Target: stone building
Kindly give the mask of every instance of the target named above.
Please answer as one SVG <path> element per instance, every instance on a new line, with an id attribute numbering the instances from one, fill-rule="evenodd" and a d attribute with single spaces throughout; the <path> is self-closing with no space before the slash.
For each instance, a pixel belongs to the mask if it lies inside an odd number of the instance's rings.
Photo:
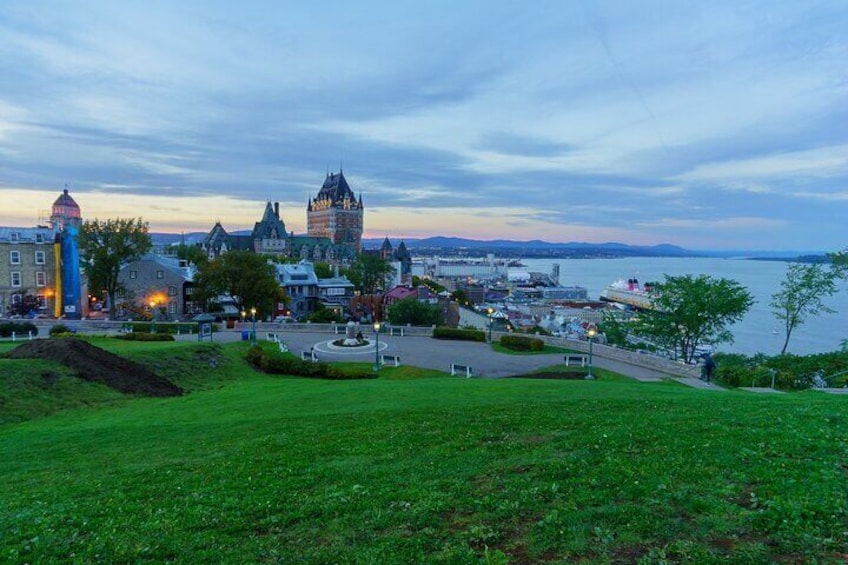
<path id="1" fill-rule="evenodd" d="M 202 248 L 209 258 L 213 259 L 230 250 L 247 250 L 259 253 L 298 260 L 321 261 L 336 264 L 349 262 L 354 256 L 348 247 L 334 244 L 331 238 L 296 235 L 292 232 L 287 232 L 285 225 L 279 214 L 279 203 L 267 202 L 261 221 L 256 222 L 250 235 L 228 234 L 220 222 L 216 223 L 200 244 Z"/>
<path id="2" fill-rule="evenodd" d="M 54 233 L 52 229 L 45 227 L 24 228 L 14 227 L 0 227 L 0 314 L 8 315 L 13 306 L 21 303 L 26 295 L 32 295 L 36 300 L 39 308 L 32 314 L 52 316 L 55 286 L 56 263 L 53 245 L 54 241 Z"/>
<path id="3" fill-rule="evenodd" d="M 180 319 L 202 312 L 203 304 L 192 302 L 193 284 L 195 269 L 184 261 L 176 258 L 152 254 L 147 254 L 121 268 L 118 281 L 126 289 L 125 293 L 117 299 L 116 313 L 118 317 L 146 317 L 151 314 L 151 310 L 156 313 L 157 319 Z"/>
<path id="4" fill-rule="evenodd" d="M 361 196 L 357 199 L 341 171 L 337 174 L 329 173 L 317 195 L 309 201 L 307 208 L 307 232 L 310 237 L 325 237 L 330 239 L 335 245 L 340 246 L 355 254 L 361 251 L 361 241 L 363 230 L 363 222 L 364 208 Z"/>

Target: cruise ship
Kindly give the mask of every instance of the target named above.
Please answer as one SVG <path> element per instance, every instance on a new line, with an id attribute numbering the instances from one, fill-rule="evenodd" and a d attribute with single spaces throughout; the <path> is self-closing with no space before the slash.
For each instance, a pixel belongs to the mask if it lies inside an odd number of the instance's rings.
<path id="1" fill-rule="evenodd" d="M 653 304 L 650 296 L 651 288 L 651 284 L 640 285 L 639 281 L 635 277 L 627 280 L 619 280 L 607 286 L 600 294 L 600 299 L 603 301 L 614 303 L 638 309 L 653 309 Z"/>

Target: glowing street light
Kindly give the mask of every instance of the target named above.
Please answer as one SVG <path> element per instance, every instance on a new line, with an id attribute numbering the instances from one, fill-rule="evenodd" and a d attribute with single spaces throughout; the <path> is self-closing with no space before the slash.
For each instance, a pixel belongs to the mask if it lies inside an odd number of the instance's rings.
<path id="1" fill-rule="evenodd" d="M 156 301 L 155 300 L 151 300 L 150 302 L 150 306 L 152 318 L 151 323 L 151 333 L 155 333 L 156 331 L 156 313 L 155 309 L 156 305 Z"/>
<path id="2" fill-rule="evenodd" d="M 375 371 L 380 371 L 381 365 L 379 358 L 379 331 L 381 326 L 378 320 L 373 323 L 373 327 L 375 334 L 375 363 L 373 367 Z"/>
<path id="3" fill-rule="evenodd" d="M 492 335 L 493 317 L 492 317 L 494 310 L 494 309 L 490 307 L 487 309 L 488 317 L 488 341 L 491 345 L 492 341 Z"/>
<path id="4" fill-rule="evenodd" d="M 250 309 L 252 320 L 252 345 L 255 346 L 257 345 L 256 336 L 256 316 L 257 310 L 254 306 Z"/>
<path id="5" fill-rule="evenodd" d="M 588 380 L 592 380 L 595 378 L 592 372 L 593 366 L 593 343 L 594 339 L 597 334 L 597 329 L 594 324 L 590 324 L 587 329 L 586 333 L 589 341 L 589 353 L 588 370 L 588 375 L 584 378 Z"/>

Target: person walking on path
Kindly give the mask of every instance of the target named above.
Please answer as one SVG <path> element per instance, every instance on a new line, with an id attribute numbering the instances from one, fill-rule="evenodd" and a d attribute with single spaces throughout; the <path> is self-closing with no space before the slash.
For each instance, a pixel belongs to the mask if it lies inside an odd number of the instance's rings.
<path id="1" fill-rule="evenodd" d="M 710 353 L 707 353 L 704 357 L 703 374 L 703 378 L 708 385 L 711 382 L 716 365 L 715 362 Z"/>

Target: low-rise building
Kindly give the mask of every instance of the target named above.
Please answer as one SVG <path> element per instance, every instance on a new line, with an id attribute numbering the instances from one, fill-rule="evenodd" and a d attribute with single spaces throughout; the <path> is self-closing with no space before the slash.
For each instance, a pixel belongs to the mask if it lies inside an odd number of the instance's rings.
<path id="1" fill-rule="evenodd" d="M 54 233 L 52 229 L 45 227 L 24 228 L 14 227 L 0 227 L 0 314 L 8 315 L 14 306 L 22 302 L 27 294 L 35 298 L 37 305 L 36 315 L 52 315 L 52 301 L 55 291 L 55 281 L 56 265 L 53 245 Z"/>
<path id="2" fill-rule="evenodd" d="M 285 300 L 277 305 L 274 315 L 290 315 L 296 319 L 300 319 L 314 312 L 319 299 L 318 286 L 318 280 L 311 262 L 304 261 L 294 264 L 276 264 L 276 272 L 279 283 L 285 294 Z"/>
<path id="3" fill-rule="evenodd" d="M 152 309 L 159 316 L 165 315 L 170 319 L 182 319 L 202 312 L 203 305 L 192 300 L 194 285 L 195 268 L 182 259 L 152 254 L 148 254 L 122 267 L 118 279 L 126 291 L 117 299 L 116 312 L 118 317 L 150 314 Z"/>

